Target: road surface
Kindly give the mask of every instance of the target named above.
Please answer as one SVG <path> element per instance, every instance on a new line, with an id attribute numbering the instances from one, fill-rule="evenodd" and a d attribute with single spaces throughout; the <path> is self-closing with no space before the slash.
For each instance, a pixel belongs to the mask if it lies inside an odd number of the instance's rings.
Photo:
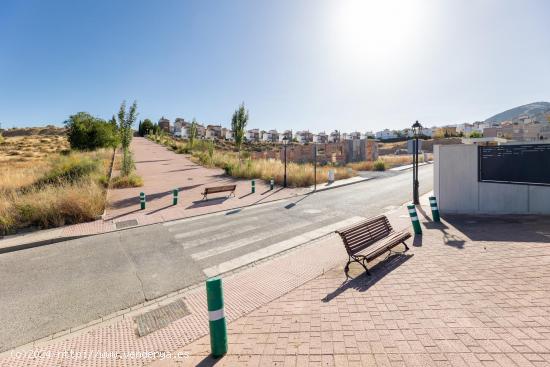
<path id="1" fill-rule="evenodd" d="M 208 276 L 227 271 L 298 245 L 306 238 L 323 235 L 356 218 L 375 216 L 411 199 L 412 174 L 409 170 L 404 173 L 383 175 L 367 182 L 240 210 L 143 227 L 74 240 L 0 255 L 0 352 L 88 322 L 200 282 Z M 432 189 L 433 165 L 419 168 L 420 190 L 422 195 Z"/>

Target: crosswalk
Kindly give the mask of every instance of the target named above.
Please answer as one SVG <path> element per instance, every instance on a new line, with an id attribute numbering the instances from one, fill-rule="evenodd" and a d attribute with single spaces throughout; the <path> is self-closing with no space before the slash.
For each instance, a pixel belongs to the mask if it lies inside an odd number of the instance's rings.
<path id="1" fill-rule="evenodd" d="M 200 217 L 181 220 L 164 224 L 174 241 L 184 249 L 186 256 L 200 267 L 205 275 L 209 277 L 224 273 L 287 250 L 330 233 L 337 229 L 356 223 L 365 218 L 358 216 L 337 216 L 328 211 L 307 209 L 307 207 L 295 207 L 285 200 L 272 203 Z"/>

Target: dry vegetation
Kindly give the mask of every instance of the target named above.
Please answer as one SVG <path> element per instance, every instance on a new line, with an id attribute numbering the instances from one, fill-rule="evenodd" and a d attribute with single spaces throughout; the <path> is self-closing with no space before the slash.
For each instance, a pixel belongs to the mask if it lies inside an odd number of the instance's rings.
<path id="1" fill-rule="evenodd" d="M 150 139 L 166 146 L 177 153 L 187 153 L 191 154 L 191 159 L 200 164 L 207 167 L 216 167 L 224 169 L 227 174 L 232 177 L 250 179 L 254 178 L 267 181 L 274 179 L 277 184 L 281 185 L 284 180 L 284 163 L 278 160 L 266 159 L 251 159 L 249 154 L 246 150 L 240 154 L 229 150 L 220 150 L 218 145 L 209 146 L 209 141 L 196 141 L 194 146 L 191 150 L 185 142 L 166 137 L 155 139 L 155 137 L 150 137 Z M 314 184 L 314 166 L 310 164 L 287 163 L 287 184 L 292 187 L 306 187 Z M 328 171 L 331 169 L 335 170 L 335 179 L 342 179 L 354 176 L 356 173 L 346 167 L 324 166 L 317 166 L 317 183 L 322 183 L 327 181 L 328 177 Z"/>
<path id="2" fill-rule="evenodd" d="M 356 171 L 382 171 L 396 167 L 406 165 L 412 164 L 412 155 L 383 155 L 378 157 L 378 161 L 368 161 L 356 162 L 347 164 L 347 167 L 349 167 Z M 421 153 L 419 156 L 419 161 L 420 163 L 424 162 L 424 157 Z M 433 159 L 431 152 L 428 156 L 428 161 Z"/>
<path id="3" fill-rule="evenodd" d="M 20 228 L 31 227 L 46 228 L 92 220 L 102 213 L 104 206 L 107 175 L 110 165 L 112 152 L 104 150 L 93 152 L 69 152 L 65 136 L 31 136 L 22 136 L 6 137 L 0 147 L 0 227 L 0 234 L 12 233 Z"/>

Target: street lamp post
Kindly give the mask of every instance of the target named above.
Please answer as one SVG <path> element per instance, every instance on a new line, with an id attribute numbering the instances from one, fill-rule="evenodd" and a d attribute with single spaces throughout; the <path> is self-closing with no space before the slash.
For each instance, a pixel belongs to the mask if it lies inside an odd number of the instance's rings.
<path id="1" fill-rule="evenodd" d="M 316 185 L 317 167 L 317 145 L 318 144 L 314 143 L 314 191 L 316 191 Z"/>
<path id="2" fill-rule="evenodd" d="M 419 137 L 422 131 L 422 126 L 417 120 L 412 126 L 412 130 L 414 135 L 413 146 L 413 204 L 418 205 L 419 203 L 419 192 L 418 169 L 418 164 L 419 162 L 418 158 L 419 152 L 418 146 L 419 148 Z"/>
<path id="3" fill-rule="evenodd" d="M 286 188 L 287 186 L 287 145 L 289 140 L 287 136 L 286 135 L 283 139 L 284 153 L 284 178 L 283 187 Z"/>

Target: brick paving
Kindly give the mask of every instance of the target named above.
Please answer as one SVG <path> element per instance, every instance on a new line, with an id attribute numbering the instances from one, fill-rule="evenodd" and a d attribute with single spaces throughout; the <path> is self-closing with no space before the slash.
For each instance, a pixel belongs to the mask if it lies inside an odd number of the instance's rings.
<path id="1" fill-rule="evenodd" d="M 0 356 L 0 366 L 191 366 L 393 366 L 548 366 L 550 362 L 550 217 L 447 217 L 443 224 L 434 224 L 425 217 L 426 207 L 418 213 L 423 221 L 424 235 L 409 242 L 411 250 L 404 254 L 396 254 L 373 265 L 371 277 L 364 276 L 360 267 L 353 264 L 350 272 L 353 279 L 346 281 L 342 271 L 346 256 L 342 244 L 334 235 L 224 277 L 227 318 L 229 322 L 229 354 L 216 362 L 210 358 L 204 287 L 170 296 L 161 303 L 183 299 L 191 314 L 141 338 L 137 334 L 133 317 L 147 308 L 134 310 L 122 318 L 47 341 L 40 341 L 34 348 L 42 353 L 41 357 L 21 358 L 8 353 Z M 178 359 L 75 357 L 62 355 L 67 352 L 133 353 L 162 351 L 185 356 Z M 393 226 L 397 229 L 411 226 L 407 210 L 402 206 L 388 215 Z"/>
<path id="2" fill-rule="evenodd" d="M 491 217 L 479 218 L 455 217 L 441 225 L 425 222 L 424 236 L 416 238 L 410 252 L 403 255 L 395 255 L 375 265 L 372 277 L 364 276 L 359 266 L 352 266 L 353 279 L 345 283 L 341 265 L 272 302 L 229 324 L 229 354 L 217 362 L 209 358 L 209 337 L 204 337 L 181 349 L 191 357 L 154 362 L 155 367 L 199 365 L 234 366 L 537 366 L 550 366 L 550 217 Z M 405 216 L 395 212 L 391 220 L 402 224 Z"/>
<path id="3" fill-rule="evenodd" d="M 155 223 L 250 205 L 291 197 L 306 193 L 308 189 L 297 189 L 277 187 L 271 191 L 269 185 L 261 180 L 256 180 L 256 192 L 251 194 L 251 180 L 237 180 L 225 175 L 223 169 L 211 168 L 206 168 L 191 161 L 184 155 L 174 153 L 163 146 L 143 138 L 134 138 L 131 147 L 136 165 L 136 172 L 144 179 L 144 186 L 136 188 L 114 189 L 109 190 L 108 199 L 108 206 L 104 220 L 116 222 L 132 219 L 137 219 L 139 224 Z M 203 201 L 201 194 L 206 186 L 220 186 L 237 184 L 235 197 L 226 198 L 228 193 L 222 193 L 209 196 L 209 200 Z M 146 210 L 140 210 L 139 192 L 144 192 L 147 197 L 147 203 Z M 172 206 L 173 190 L 179 190 L 178 206 Z"/>

